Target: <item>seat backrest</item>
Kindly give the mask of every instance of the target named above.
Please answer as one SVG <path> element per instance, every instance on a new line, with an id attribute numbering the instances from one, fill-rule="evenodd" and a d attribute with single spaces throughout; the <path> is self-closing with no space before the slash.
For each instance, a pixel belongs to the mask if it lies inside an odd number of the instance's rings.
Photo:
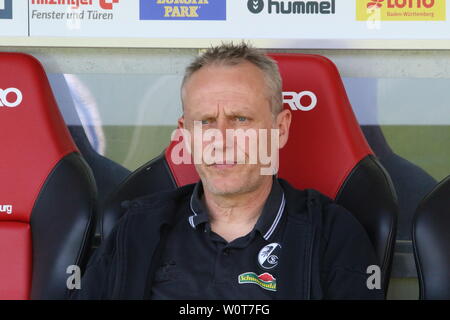
<path id="1" fill-rule="evenodd" d="M 292 110 L 293 117 L 287 145 L 280 152 L 280 161 L 279 176 L 300 189 L 310 188 L 318 190 L 333 199 L 353 213 L 367 231 L 379 258 L 383 275 L 383 288 L 387 288 L 395 238 L 397 207 L 395 191 L 388 175 L 375 157 L 363 135 L 353 112 L 337 69 L 331 61 L 322 56 L 298 54 L 269 54 L 278 63 L 283 82 L 283 92 L 284 107 Z M 131 185 L 137 186 L 132 180 L 145 174 L 147 186 L 157 180 L 151 187 L 137 189 L 156 192 L 159 186 L 172 188 L 197 181 L 198 177 L 193 166 L 174 164 L 168 155 L 177 141 L 173 141 L 163 156 L 145 165 L 130 177 L 123 189 L 130 190 Z M 163 168 L 163 172 L 158 169 L 158 178 L 153 180 L 151 172 L 156 168 Z M 112 215 L 105 211 L 105 218 Z"/>
<path id="2" fill-rule="evenodd" d="M 399 209 L 397 236 L 398 240 L 407 241 L 411 241 L 411 234 L 412 222 L 418 205 L 421 201 L 438 183 L 429 173 L 417 165 L 397 154 L 392 150 L 383 134 L 381 127 L 377 125 L 368 125 L 361 128 L 367 140 L 377 156 L 380 162 L 389 174 L 392 180 L 397 194 Z M 401 264 L 407 264 L 410 275 L 415 277 L 414 265 L 411 265 L 409 261 Z M 405 256 L 398 256 L 397 259 L 405 259 Z"/>
<path id="3" fill-rule="evenodd" d="M 370 147 L 363 136 L 348 99 L 339 74 L 333 63 L 324 57 L 313 55 L 274 54 L 270 56 L 278 62 L 283 81 L 283 101 L 291 110 L 293 116 L 290 132 L 290 138 L 286 146 L 280 152 L 280 176 L 288 178 L 293 185 L 300 189 L 309 188 L 316 189 L 334 199 L 337 195 L 346 178 L 360 160 L 372 154 Z"/>
<path id="4" fill-rule="evenodd" d="M 420 289 L 420 299 L 450 299 L 450 234 L 449 230 L 450 224 L 450 175 L 431 191 L 420 203 L 416 211 L 412 232 L 412 239 Z"/>
<path id="5" fill-rule="evenodd" d="M 0 146 L 1 152 L 0 163 L 0 299 L 55 299 L 64 298 L 66 293 L 67 268 L 71 265 L 82 267 L 85 261 L 93 224 L 93 210 L 95 203 L 95 185 L 90 170 L 80 155 L 72 140 L 58 109 L 45 73 L 40 63 L 34 58 L 28 55 L 16 53 L 0 53 Z"/>
<path id="6" fill-rule="evenodd" d="M 98 153 L 96 149 L 91 143 L 86 132 L 90 130 L 90 137 L 96 137 L 91 140 L 102 140 L 103 136 L 97 136 L 97 130 L 102 130 L 97 123 L 82 124 L 79 114 L 82 114 L 84 119 L 92 117 L 90 109 L 96 107 L 88 87 L 80 84 L 78 78 L 73 75 L 53 74 L 48 77 L 53 90 L 60 110 L 65 120 L 70 133 L 78 150 L 91 169 L 96 183 L 97 193 L 97 203 L 100 208 L 107 198 L 131 172 L 120 164 Z M 92 250 L 95 250 L 101 241 L 101 225 L 99 222 L 96 227 Z M 97 222 L 102 221 L 97 218 Z"/>
<path id="7" fill-rule="evenodd" d="M 325 194 L 350 211 L 366 229 L 378 256 L 383 274 L 383 287 L 387 289 L 394 248 L 398 208 L 396 195 L 391 179 L 371 150 L 362 132 L 354 114 L 339 73 L 333 62 L 323 56 L 298 54 L 274 54 L 269 55 L 277 61 L 283 81 L 283 99 L 286 107 L 290 108 L 293 116 L 288 144 L 280 151 L 280 175 L 299 189 L 310 188 L 315 189 Z"/>

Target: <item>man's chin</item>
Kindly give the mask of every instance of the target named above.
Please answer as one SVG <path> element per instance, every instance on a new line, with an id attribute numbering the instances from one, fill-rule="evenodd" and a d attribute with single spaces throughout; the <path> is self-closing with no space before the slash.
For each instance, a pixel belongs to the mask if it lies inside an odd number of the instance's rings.
<path id="1" fill-rule="evenodd" d="M 213 177 L 209 176 L 204 178 L 207 178 L 203 182 L 204 186 L 208 188 L 211 193 L 218 195 L 228 195 L 240 193 L 246 187 L 243 179 L 236 178 L 229 176 L 230 177 L 223 176 L 217 177 Z"/>
<path id="2" fill-rule="evenodd" d="M 223 185 L 213 185 L 209 184 L 208 186 L 208 190 L 213 194 L 217 196 L 227 196 L 236 195 L 242 193 L 243 187 L 243 186 L 224 187 Z"/>
<path id="3" fill-rule="evenodd" d="M 248 169 L 241 165 L 235 164 L 220 164 L 198 167 L 196 168 L 202 178 L 203 184 L 208 190 L 214 194 L 220 195 L 235 194 L 243 193 L 252 188 L 253 181 L 254 183 L 254 178 L 252 178 L 252 173 L 248 171 Z"/>

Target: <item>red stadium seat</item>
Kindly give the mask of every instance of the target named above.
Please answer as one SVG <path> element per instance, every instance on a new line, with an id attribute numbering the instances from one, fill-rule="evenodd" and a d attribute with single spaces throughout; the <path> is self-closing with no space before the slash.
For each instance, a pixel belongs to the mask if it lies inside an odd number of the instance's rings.
<path id="1" fill-rule="evenodd" d="M 93 224 L 93 211 L 95 204 L 95 185 L 90 170 L 79 154 L 60 114 L 45 73 L 40 63 L 34 58 L 28 55 L 15 53 L 0 53 L 0 146 L 1 152 L 0 163 L 0 299 L 64 299 L 67 291 L 66 280 L 71 275 L 66 273 L 68 265 L 76 265 L 82 268 L 86 261 Z"/>
<path id="2" fill-rule="evenodd" d="M 315 55 L 289 54 L 270 54 L 278 62 L 283 81 L 285 108 L 291 108 L 293 116 L 288 144 L 280 151 L 280 161 L 279 176 L 300 189 L 311 188 L 321 191 L 352 212 L 366 229 L 375 248 L 379 258 L 383 275 L 383 288 L 387 289 L 395 238 L 397 211 L 397 205 L 395 191 L 389 176 L 375 157 L 363 135 L 351 107 L 339 74 L 334 64 L 324 57 Z M 176 165 L 171 160 L 170 153 L 176 142 L 171 144 L 161 156 L 147 163 L 130 176 L 111 198 L 103 213 L 103 227 L 104 237 L 108 234 L 123 211 L 118 209 L 120 201 L 127 200 L 146 194 L 195 182 L 199 179 L 192 165 Z"/>
<path id="3" fill-rule="evenodd" d="M 301 110 L 292 110 L 293 116 L 289 141 L 280 153 L 280 170 L 279 175 L 300 189 L 309 188 L 319 190 L 350 211 L 366 229 L 378 255 L 384 277 L 383 281 L 385 292 L 388 284 L 394 249 L 398 209 L 396 193 L 389 175 L 372 152 L 355 117 L 337 68 L 331 61 L 324 57 L 316 55 L 286 54 L 275 54 L 271 55 L 278 63 L 283 80 L 284 101 L 289 102 L 288 107 Z M 297 98 L 303 96 L 300 101 L 287 92 L 297 93 Z M 314 97 L 318 100 L 313 109 L 311 104 Z"/>

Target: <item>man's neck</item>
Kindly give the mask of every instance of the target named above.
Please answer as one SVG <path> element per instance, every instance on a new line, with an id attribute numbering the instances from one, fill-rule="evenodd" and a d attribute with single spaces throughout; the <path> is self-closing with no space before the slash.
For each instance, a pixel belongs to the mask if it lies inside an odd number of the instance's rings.
<path id="1" fill-rule="evenodd" d="M 222 196 L 213 194 L 204 189 L 204 200 L 208 211 L 212 230 L 229 242 L 239 237 L 246 235 L 252 230 L 261 214 L 265 203 L 270 193 L 272 186 L 272 179 L 268 179 L 257 189 L 244 194 Z"/>

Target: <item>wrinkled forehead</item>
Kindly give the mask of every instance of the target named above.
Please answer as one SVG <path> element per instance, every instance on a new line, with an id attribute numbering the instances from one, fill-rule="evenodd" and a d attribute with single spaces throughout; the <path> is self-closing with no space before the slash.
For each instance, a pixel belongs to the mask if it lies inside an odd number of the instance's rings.
<path id="1" fill-rule="evenodd" d="M 224 103 L 228 102 L 235 105 L 261 104 L 268 96 L 264 73 L 251 63 L 243 63 L 233 66 L 213 65 L 204 67 L 193 74 L 186 82 L 182 91 L 183 105 L 185 109 L 201 105 L 216 105 L 220 102 Z"/>

